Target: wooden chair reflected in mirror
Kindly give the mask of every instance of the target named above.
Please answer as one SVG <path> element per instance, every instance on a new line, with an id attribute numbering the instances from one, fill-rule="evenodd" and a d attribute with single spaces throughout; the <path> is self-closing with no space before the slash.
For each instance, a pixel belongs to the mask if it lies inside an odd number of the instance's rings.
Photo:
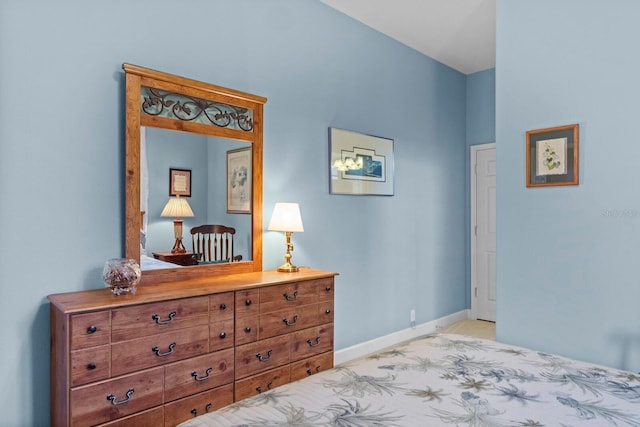
<path id="1" fill-rule="evenodd" d="M 234 255 L 234 236 L 236 232 L 235 228 L 229 227 L 222 225 L 211 225 L 207 224 L 191 228 L 190 232 L 192 237 L 192 248 L 194 256 L 199 264 L 210 264 L 242 261 L 242 255 Z"/>

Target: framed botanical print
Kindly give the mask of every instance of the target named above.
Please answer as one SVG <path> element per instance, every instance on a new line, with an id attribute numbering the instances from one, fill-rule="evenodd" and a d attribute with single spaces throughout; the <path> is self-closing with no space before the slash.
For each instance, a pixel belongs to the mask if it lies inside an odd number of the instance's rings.
<path id="1" fill-rule="evenodd" d="M 564 126 L 534 130 L 526 132 L 526 187 L 579 185 L 579 124 L 572 124 Z"/>

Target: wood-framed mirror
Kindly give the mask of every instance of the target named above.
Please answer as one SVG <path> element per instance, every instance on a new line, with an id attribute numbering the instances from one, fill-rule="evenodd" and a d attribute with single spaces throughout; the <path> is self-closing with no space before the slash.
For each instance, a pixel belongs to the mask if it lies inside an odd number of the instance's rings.
<path id="1" fill-rule="evenodd" d="M 125 257 L 137 260 L 143 269 L 141 285 L 258 271 L 262 270 L 262 213 L 263 112 L 266 98 L 126 63 L 122 65 L 126 75 L 125 186 Z M 141 153 L 141 139 L 146 144 L 145 135 L 147 129 L 155 131 L 165 130 L 179 134 L 202 135 L 209 144 L 219 144 L 222 148 L 222 141 L 239 141 L 250 157 L 251 173 L 251 197 L 246 211 L 229 210 L 228 196 L 218 203 L 225 203 L 230 214 L 250 216 L 246 254 L 242 261 L 185 265 L 169 263 L 159 268 L 146 269 L 141 261 L 142 233 L 145 215 L 141 205 L 141 162 L 146 165 L 146 152 Z M 189 251 L 191 246 L 189 227 L 185 227 L 182 233 L 185 248 Z M 227 150 L 227 168 L 229 154 L 244 150 Z M 225 166 L 225 175 L 228 180 L 229 172 Z M 171 223 L 172 218 L 162 218 Z M 165 249 L 170 252 L 171 244 Z"/>

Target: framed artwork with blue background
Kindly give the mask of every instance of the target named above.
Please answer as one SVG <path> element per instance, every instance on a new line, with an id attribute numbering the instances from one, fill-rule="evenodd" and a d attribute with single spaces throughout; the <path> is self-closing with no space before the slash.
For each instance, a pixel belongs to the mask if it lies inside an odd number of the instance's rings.
<path id="1" fill-rule="evenodd" d="M 365 195 L 381 195 L 392 196 L 394 192 L 394 155 L 393 150 L 394 140 L 336 128 L 329 128 L 330 188 L 330 194 Z"/>

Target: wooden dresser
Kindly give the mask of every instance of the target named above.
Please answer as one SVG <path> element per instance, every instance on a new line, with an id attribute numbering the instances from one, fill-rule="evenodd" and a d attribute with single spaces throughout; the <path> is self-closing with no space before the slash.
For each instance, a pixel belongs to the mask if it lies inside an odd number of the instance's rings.
<path id="1" fill-rule="evenodd" d="M 329 368 L 333 366 L 334 272 L 302 268 L 298 273 L 258 272 L 137 287 L 137 294 L 113 296 L 108 288 L 51 295 L 51 426 L 173 426 L 192 417 Z"/>

